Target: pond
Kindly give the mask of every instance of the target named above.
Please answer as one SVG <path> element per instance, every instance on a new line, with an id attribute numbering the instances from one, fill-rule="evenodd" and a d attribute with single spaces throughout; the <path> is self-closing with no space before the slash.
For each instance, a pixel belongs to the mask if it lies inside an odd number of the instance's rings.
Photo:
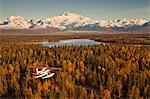
<path id="1" fill-rule="evenodd" d="M 42 42 L 42 46 L 47 46 L 51 48 L 52 47 L 54 47 L 57 46 L 55 47 L 60 46 L 82 46 L 95 45 L 102 44 L 102 42 L 98 42 L 93 40 L 85 39 L 70 39 L 68 40 L 61 40 L 58 42 Z"/>

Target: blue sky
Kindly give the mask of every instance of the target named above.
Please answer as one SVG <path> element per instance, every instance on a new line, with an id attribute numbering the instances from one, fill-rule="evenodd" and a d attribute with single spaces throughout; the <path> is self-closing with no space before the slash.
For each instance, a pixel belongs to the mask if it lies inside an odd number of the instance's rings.
<path id="1" fill-rule="evenodd" d="M 150 1 L 148 0 L 0 0 L 0 18 L 6 18 L 12 16 L 21 16 L 28 19 L 34 18 L 38 18 L 42 19 L 48 17 L 59 15 L 65 11 L 68 11 L 73 12 L 87 16 L 91 18 L 98 19 L 107 19 L 105 20 L 114 19 L 129 18 L 129 19 L 136 18 L 140 18 L 148 20 L 150 19 L 148 16 L 150 15 L 150 11 L 149 13 L 150 8 L 149 5 L 150 5 Z"/>

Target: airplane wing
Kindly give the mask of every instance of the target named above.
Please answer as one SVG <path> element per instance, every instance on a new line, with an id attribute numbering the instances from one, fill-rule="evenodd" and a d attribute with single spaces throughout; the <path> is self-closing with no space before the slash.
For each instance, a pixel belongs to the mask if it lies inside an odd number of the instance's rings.
<path id="1" fill-rule="evenodd" d="M 61 68 L 51 67 L 47 68 L 50 69 L 52 71 L 59 71 L 63 69 Z"/>
<path id="2" fill-rule="evenodd" d="M 38 78 L 48 75 L 48 72 L 44 73 L 40 74 L 42 75 L 36 76 L 34 77 L 37 78 Z"/>
<path id="3" fill-rule="evenodd" d="M 41 78 L 43 79 L 50 78 L 54 76 L 56 74 L 54 73 L 50 73 L 50 74 L 44 77 Z"/>

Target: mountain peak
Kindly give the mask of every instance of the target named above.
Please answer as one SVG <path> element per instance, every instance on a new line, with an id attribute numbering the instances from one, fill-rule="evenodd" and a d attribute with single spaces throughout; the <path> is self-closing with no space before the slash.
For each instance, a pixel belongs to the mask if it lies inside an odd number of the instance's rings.
<path id="1" fill-rule="evenodd" d="M 68 11 L 66 11 L 61 15 L 64 16 L 69 16 L 78 15 L 78 14 Z"/>

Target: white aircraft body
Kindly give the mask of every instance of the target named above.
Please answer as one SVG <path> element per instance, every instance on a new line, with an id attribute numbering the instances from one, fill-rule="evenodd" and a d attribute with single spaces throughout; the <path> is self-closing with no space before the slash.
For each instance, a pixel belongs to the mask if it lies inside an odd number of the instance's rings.
<path id="1" fill-rule="evenodd" d="M 36 70 L 36 74 L 38 75 L 44 72 L 46 72 L 46 68 L 47 69 L 45 66 L 44 68 L 41 68 L 43 69 L 39 71 L 37 67 Z"/>
<path id="2" fill-rule="evenodd" d="M 62 68 L 49 67 L 45 67 L 37 66 L 39 67 L 31 66 L 30 67 L 31 69 L 35 69 L 35 72 L 31 73 L 37 75 L 35 77 L 36 79 L 39 78 L 45 79 L 53 77 L 55 74 L 54 72 L 56 71 L 60 71 L 61 69 Z M 39 69 L 40 69 L 40 70 L 39 71 Z"/>

